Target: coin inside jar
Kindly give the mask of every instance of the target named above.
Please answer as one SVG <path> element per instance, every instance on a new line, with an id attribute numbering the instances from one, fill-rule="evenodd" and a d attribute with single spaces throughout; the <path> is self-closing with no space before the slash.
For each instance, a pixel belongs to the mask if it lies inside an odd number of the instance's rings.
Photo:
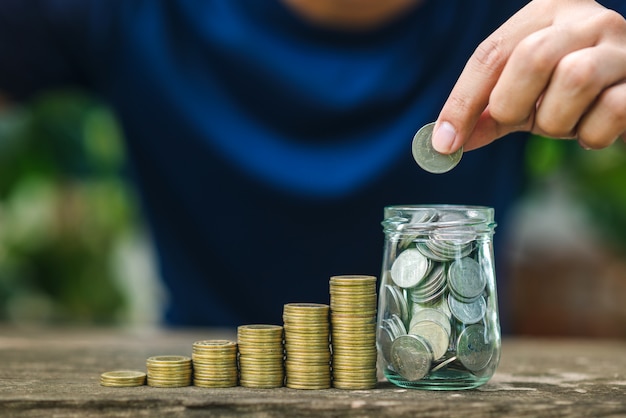
<path id="1" fill-rule="evenodd" d="M 410 381 L 416 381 L 421 379 L 428 374 L 432 363 L 433 355 L 428 343 L 420 337 L 415 335 L 408 334 L 399 337 L 394 340 L 391 347 L 391 353 L 392 365 L 399 375 Z"/>

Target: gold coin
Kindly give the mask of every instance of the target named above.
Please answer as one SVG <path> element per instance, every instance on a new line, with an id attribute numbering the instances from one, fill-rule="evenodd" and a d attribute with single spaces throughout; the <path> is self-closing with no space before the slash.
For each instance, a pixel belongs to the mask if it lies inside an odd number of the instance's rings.
<path id="1" fill-rule="evenodd" d="M 243 347 L 248 346 L 254 346 L 275 345 L 279 345 L 283 342 L 283 337 L 281 333 L 281 336 L 277 338 L 258 338 L 254 339 L 250 338 L 240 338 L 238 344 L 240 350 L 243 345 Z"/>
<path id="2" fill-rule="evenodd" d="M 245 369 L 249 370 L 256 367 L 260 367 L 275 368 L 282 367 L 283 363 L 283 359 L 278 360 L 266 361 L 256 361 L 246 360 L 239 363 L 239 369 Z"/>
<path id="3" fill-rule="evenodd" d="M 326 382 L 321 383 L 317 383 L 311 384 L 291 382 L 286 382 L 285 386 L 292 389 L 312 390 L 316 390 L 331 389 L 330 380 L 327 384 Z"/>
<path id="4" fill-rule="evenodd" d="M 146 379 L 146 373 L 138 371 L 128 370 L 117 370 L 102 373 L 100 377 L 100 383 L 102 386 L 113 387 L 132 387 L 145 385 Z"/>
<path id="5" fill-rule="evenodd" d="M 292 347 L 319 348 L 325 348 L 329 347 L 330 343 L 330 338 L 325 335 L 321 336 L 314 336 L 304 337 L 296 335 L 297 336 L 290 336 L 286 341 L 284 346 L 285 348 Z"/>
<path id="6" fill-rule="evenodd" d="M 259 389 L 270 389 L 283 387 L 284 385 L 283 381 L 281 380 L 282 381 L 270 382 L 263 382 L 245 381 L 241 381 L 240 384 L 243 387 Z"/>
<path id="7" fill-rule="evenodd" d="M 180 370 L 191 369 L 192 365 L 192 364 L 191 360 L 189 363 L 183 364 L 159 364 L 153 363 L 147 364 L 147 368 L 154 370 Z"/>
<path id="8" fill-rule="evenodd" d="M 361 390 L 374 389 L 378 382 L 366 382 L 360 383 L 337 381 L 333 381 L 333 387 L 337 389 L 350 390 Z"/>
<path id="9" fill-rule="evenodd" d="M 238 351 L 234 350 L 230 352 L 222 352 L 218 353 L 214 352 L 213 353 L 205 352 L 194 352 L 192 355 L 192 360 L 199 359 L 229 359 L 237 356 L 237 352 Z"/>
<path id="10" fill-rule="evenodd" d="M 185 370 L 161 370 L 157 371 L 150 369 L 147 370 L 147 375 L 148 377 L 153 376 L 164 376 L 168 377 L 177 376 L 183 376 L 190 375 L 192 372 L 192 368 Z"/>
<path id="11" fill-rule="evenodd" d="M 191 358 L 186 356 L 172 355 L 164 355 L 160 356 L 155 356 L 147 358 L 147 363 L 152 364 L 185 364 L 190 362 Z"/>
<path id="12" fill-rule="evenodd" d="M 111 371 L 105 372 L 101 374 L 101 378 L 115 380 L 123 380 L 121 381 L 130 380 L 145 379 L 146 373 L 140 371 L 128 370 L 117 370 L 115 371 Z"/>
<path id="13" fill-rule="evenodd" d="M 199 378 L 206 379 L 214 380 L 225 379 L 231 379 L 236 378 L 238 377 L 238 373 L 239 372 L 235 371 L 228 373 L 213 373 L 209 371 L 205 372 L 203 372 L 194 374 L 192 378 L 201 379 Z"/>
<path id="14" fill-rule="evenodd" d="M 225 353 L 217 355 L 211 354 L 195 354 L 197 353 L 192 354 L 192 358 L 194 362 L 197 361 L 202 361 L 223 362 L 227 362 L 237 358 L 237 351 L 232 353 Z"/>
<path id="15" fill-rule="evenodd" d="M 336 275 L 330 277 L 330 283 L 339 283 L 347 285 L 351 285 L 363 283 L 374 283 L 378 280 L 376 276 L 368 275 Z"/>
<path id="16" fill-rule="evenodd" d="M 259 370 L 253 371 L 245 371 L 241 373 L 241 378 L 260 380 L 274 380 L 285 375 L 283 368 L 278 370 L 268 371 L 267 373 Z"/>
<path id="17" fill-rule="evenodd" d="M 332 335 L 332 341 L 334 345 L 338 342 L 357 342 L 355 341 L 369 342 L 371 346 L 375 345 L 376 336 L 375 332 L 369 330 L 365 331 L 361 331 L 351 332 L 347 330 L 343 332 L 337 332 Z"/>
<path id="18" fill-rule="evenodd" d="M 253 336 L 264 335 L 273 336 L 282 334 L 283 327 L 279 325 L 255 324 L 250 325 L 242 325 L 238 326 L 238 336 L 245 335 L 255 335 Z"/>
<path id="19" fill-rule="evenodd" d="M 250 352 L 253 353 L 262 353 L 266 352 L 268 353 L 279 352 L 283 350 L 283 342 L 276 344 L 269 344 L 255 345 L 253 344 L 240 346 L 239 352 L 242 353 Z"/>
<path id="20" fill-rule="evenodd" d="M 333 303 L 338 302 L 365 301 L 364 302 L 377 301 L 377 295 L 376 290 L 372 288 L 373 289 L 331 289 L 330 294 L 330 305 L 331 311 Z"/>
<path id="21" fill-rule="evenodd" d="M 237 350 L 221 351 L 193 351 L 192 355 L 192 359 L 201 358 L 229 358 L 237 355 Z"/>
<path id="22" fill-rule="evenodd" d="M 201 380 L 194 380 L 193 385 L 198 387 L 207 388 L 226 388 L 233 387 L 237 386 L 237 381 L 227 381 L 213 382 L 209 382 Z"/>
<path id="23" fill-rule="evenodd" d="M 198 380 L 215 381 L 230 381 L 235 380 L 239 377 L 239 373 L 231 373 L 229 374 L 221 374 L 217 375 L 209 374 L 202 374 L 194 375 L 193 378 Z"/>
<path id="24" fill-rule="evenodd" d="M 295 311 L 299 312 L 302 311 L 321 311 L 328 310 L 328 304 L 312 303 L 299 303 L 288 303 L 284 305 L 284 311 L 290 312 Z"/>
<path id="25" fill-rule="evenodd" d="M 237 346 L 236 342 L 229 340 L 217 339 L 212 340 L 203 340 L 197 341 L 193 343 L 193 347 L 198 348 L 210 350 L 217 349 L 229 349 Z"/>
<path id="26" fill-rule="evenodd" d="M 167 388 L 184 387 L 189 386 L 191 385 L 191 381 L 172 382 L 163 382 L 152 379 L 148 379 L 148 386 L 154 387 Z"/>

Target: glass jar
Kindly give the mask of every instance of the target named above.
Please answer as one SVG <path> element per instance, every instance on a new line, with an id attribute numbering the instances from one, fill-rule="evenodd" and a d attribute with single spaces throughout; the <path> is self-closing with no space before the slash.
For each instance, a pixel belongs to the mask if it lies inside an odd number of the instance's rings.
<path id="1" fill-rule="evenodd" d="M 377 329 L 378 363 L 387 379 L 399 387 L 434 390 L 453 390 L 474 388 L 486 383 L 494 374 L 500 358 L 501 340 L 497 300 L 492 239 L 495 226 L 493 209 L 488 207 L 444 205 L 386 206 L 382 223 L 385 234 L 384 252 L 379 297 Z"/>

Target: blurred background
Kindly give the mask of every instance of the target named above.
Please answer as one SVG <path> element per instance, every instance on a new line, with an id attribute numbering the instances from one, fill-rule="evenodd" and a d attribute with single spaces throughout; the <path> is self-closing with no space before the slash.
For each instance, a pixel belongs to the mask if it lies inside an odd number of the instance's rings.
<path id="1" fill-rule="evenodd" d="M 0 322 L 16 324 L 60 324 L 155 325 L 167 297 L 157 277 L 150 238 L 143 223 L 134 191 L 126 181 L 125 153 L 120 131 L 111 112 L 94 99 L 72 91 L 50 93 L 23 107 L 0 113 Z M 503 240 L 498 256 L 500 273 L 507 276 L 507 284 L 499 289 L 504 295 L 510 331 L 516 334 L 550 336 L 626 337 L 626 148 L 622 141 L 603 151 L 583 151 L 574 141 L 555 141 L 533 136 L 528 143 L 526 158 L 528 182 L 525 194 L 507 220 L 507 236 L 496 235 L 495 240 Z"/>

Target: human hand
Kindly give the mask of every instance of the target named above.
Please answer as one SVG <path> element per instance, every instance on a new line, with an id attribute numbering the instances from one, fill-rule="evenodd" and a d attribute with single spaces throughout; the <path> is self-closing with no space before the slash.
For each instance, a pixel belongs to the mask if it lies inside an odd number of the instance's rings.
<path id="1" fill-rule="evenodd" d="M 433 146 L 438 152 L 451 153 L 463 146 L 465 151 L 481 147 L 513 131 L 527 131 L 551 137 L 577 139 L 582 147 L 597 149 L 609 146 L 618 138 L 626 139 L 626 21 L 623 16 L 602 6 L 591 0 L 534 0 L 514 15 L 481 44 L 470 58 L 440 113 L 433 133 Z"/>

